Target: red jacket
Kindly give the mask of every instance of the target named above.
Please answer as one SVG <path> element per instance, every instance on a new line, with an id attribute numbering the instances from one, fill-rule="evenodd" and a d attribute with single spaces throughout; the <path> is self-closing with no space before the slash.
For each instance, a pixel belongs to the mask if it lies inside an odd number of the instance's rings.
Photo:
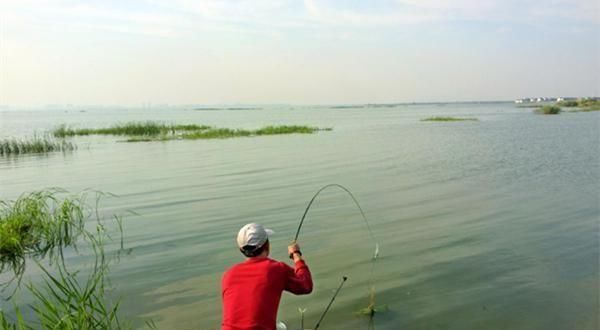
<path id="1" fill-rule="evenodd" d="M 285 290 L 295 294 L 307 294 L 312 291 L 313 285 L 310 272 L 305 262 L 301 260 L 296 262 L 293 268 L 284 263 L 265 257 L 254 257 L 235 265 L 225 272 L 222 279 L 223 318 L 222 325 L 222 330 L 275 330 L 277 313 L 282 291 Z"/>

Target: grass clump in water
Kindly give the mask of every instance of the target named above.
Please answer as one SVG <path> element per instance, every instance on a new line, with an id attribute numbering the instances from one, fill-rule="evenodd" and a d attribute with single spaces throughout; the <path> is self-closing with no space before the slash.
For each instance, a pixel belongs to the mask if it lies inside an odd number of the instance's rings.
<path id="1" fill-rule="evenodd" d="M 104 224 L 99 220 L 97 210 L 91 210 L 85 203 L 85 195 L 58 199 L 59 190 L 48 190 L 24 195 L 13 202 L 1 201 L 2 208 L 0 214 L 1 255 L 0 264 L 3 270 L 12 268 L 15 260 L 31 256 L 42 272 L 43 282 L 37 286 L 31 283 L 26 286 L 34 298 L 34 303 L 29 305 L 32 311 L 23 313 L 14 302 L 15 309 L 12 315 L 0 308 L 0 329 L 60 329 L 64 330 L 87 329 L 131 329 L 130 325 L 121 323 L 118 316 L 120 303 L 111 301 L 106 295 L 109 260 L 104 249 L 106 239 L 110 237 Z M 62 250 L 66 247 L 74 247 L 77 240 L 81 243 L 87 242 L 93 255 L 93 261 L 87 275 L 83 275 L 80 270 L 72 271 L 67 265 Z M 88 213 L 96 215 L 97 224 L 95 231 L 88 231 L 83 227 Z M 57 260 L 50 262 L 50 266 L 46 267 L 36 260 L 49 254 L 61 257 Z M 120 218 L 114 217 L 118 220 L 122 251 L 122 234 Z M 25 320 L 23 314 L 38 318 Z M 95 200 L 98 204 L 100 193 Z M 22 259 L 16 263 L 21 266 Z"/>
<path id="2" fill-rule="evenodd" d="M 430 117 L 428 118 L 423 119 L 420 121 L 426 121 L 445 122 L 465 121 L 478 121 L 478 119 L 476 118 L 468 118 L 448 117 Z"/>
<path id="3" fill-rule="evenodd" d="M 84 202 L 82 198 L 76 197 L 68 197 L 61 200 L 57 199 L 58 190 L 46 190 L 23 195 L 14 202 L 0 201 L 0 274 L 6 271 L 12 271 L 15 278 L 20 278 L 24 271 L 27 258 L 39 259 L 48 255 L 54 261 L 58 257 L 62 258 L 62 248 L 67 247 L 74 247 L 77 240 L 84 232 Z"/>
<path id="4" fill-rule="evenodd" d="M 25 140 L 11 139 L 0 139 L 0 156 L 6 156 L 37 153 L 47 153 L 57 151 L 71 151 L 76 149 L 76 145 L 70 142 L 62 140 L 57 140 L 47 137 L 40 137 L 34 136 L 33 138 Z"/>
<path id="5" fill-rule="evenodd" d="M 535 112 L 539 114 L 551 115 L 555 115 L 560 113 L 562 111 L 561 108 L 561 107 L 554 105 L 546 105 L 536 110 Z"/>

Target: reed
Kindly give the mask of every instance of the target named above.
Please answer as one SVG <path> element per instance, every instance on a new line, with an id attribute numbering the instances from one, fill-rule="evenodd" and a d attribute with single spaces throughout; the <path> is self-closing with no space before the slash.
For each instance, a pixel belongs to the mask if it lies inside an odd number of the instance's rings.
<path id="1" fill-rule="evenodd" d="M 282 125 L 284 126 L 267 126 L 254 131 L 254 135 L 266 135 L 289 134 L 296 133 L 307 134 L 311 134 L 321 129 L 307 126 L 300 126 L 296 125 L 290 126 Z"/>
<path id="2" fill-rule="evenodd" d="M 221 139 L 239 137 L 247 137 L 269 135 L 292 134 L 311 134 L 320 131 L 331 131 L 331 128 L 321 128 L 305 126 L 268 126 L 255 130 L 220 128 L 206 128 L 202 130 L 187 132 L 177 135 L 163 135 L 156 137 L 150 137 L 146 138 L 134 137 L 129 138 L 124 142 L 137 142 L 158 141 L 162 141 L 178 139 L 194 140 L 201 139 Z"/>
<path id="3" fill-rule="evenodd" d="M 431 117 L 423 119 L 420 121 L 427 121 L 442 122 L 446 122 L 465 121 L 478 121 L 478 119 L 476 118 L 466 118 L 448 117 Z"/>
<path id="4" fill-rule="evenodd" d="M 66 330 L 85 329 L 132 329 L 131 325 L 120 321 L 118 314 L 120 301 L 112 302 L 106 294 L 110 258 L 105 253 L 105 240 L 110 237 L 104 224 L 99 220 L 97 210 L 92 210 L 85 202 L 85 194 L 77 197 L 58 198 L 59 190 L 48 190 L 24 195 L 14 202 L 2 202 L 3 207 L 0 219 L 2 242 L 0 265 L 10 267 L 15 257 L 32 257 L 43 274 L 43 281 L 40 285 L 27 284 L 27 288 L 34 298 L 34 303 L 30 305 L 32 313 L 25 314 L 35 316 L 36 320 L 25 319 L 24 314 L 13 301 L 15 312 L 10 316 L 0 308 L 0 328 L 5 329 L 62 329 Z M 77 240 L 88 243 L 94 257 L 87 276 L 82 275 L 82 269 L 72 271 L 62 257 L 62 249 L 69 246 L 74 247 Z M 36 260 L 53 251 L 62 258 L 56 262 L 51 262 L 48 268 Z M 87 218 L 86 211 L 95 214 L 97 223 L 95 231 L 87 231 L 84 227 L 84 223 Z M 122 239 L 122 228 L 120 218 L 116 217 L 120 234 Z"/>
<path id="5" fill-rule="evenodd" d="M 6 156 L 37 153 L 46 153 L 58 151 L 71 151 L 76 149 L 76 145 L 70 142 L 62 140 L 55 140 L 49 137 L 42 137 L 34 136 L 33 138 L 27 139 L 0 139 L 0 156 Z"/>
<path id="6" fill-rule="evenodd" d="M 66 247 L 75 247 L 78 238 L 84 233 L 85 215 L 85 203 L 82 197 L 67 197 L 61 200 L 56 196 L 62 192 L 58 190 L 44 190 L 22 195 L 15 201 L 0 201 L 0 274 L 12 270 L 15 279 L 20 279 L 25 270 L 26 260 L 30 258 L 39 259 L 49 256 L 52 261 L 57 261 L 62 258 L 62 249 Z M 2 284 L 3 288 L 11 282 Z"/>
<path id="7" fill-rule="evenodd" d="M 169 134 L 174 134 L 181 131 L 201 131 L 211 128 L 210 126 L 191 124 L 172 125 L 158 122 L 147 121 L 145 122 L 132 122 L 114 125 L 106 128 L 86 128 L 78 129 L 70 128 L 66 125 L 62 125 L 56 128 L 52 133 L 55 137 L 62 137 L 60 138 L 76 136 L 99 135 L 119 135 L 142 136 L 155 136 Z"/>

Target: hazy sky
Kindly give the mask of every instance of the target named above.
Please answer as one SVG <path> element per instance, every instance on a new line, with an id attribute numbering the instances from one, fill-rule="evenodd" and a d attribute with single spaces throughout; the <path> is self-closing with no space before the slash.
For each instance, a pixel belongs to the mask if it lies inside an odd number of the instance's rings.
<path id="1" fill-rule="evenodd" d="M 600 96 L 600 0 L 356 0 L 352 1 L 222 0 L 112 0 L 106 1 L 0 0 L 0 105 L 78 104 L 137 105 L 144 103 L 194 104 L 235 103 L 351 103 L 514 99 L 525 96 Z"/>

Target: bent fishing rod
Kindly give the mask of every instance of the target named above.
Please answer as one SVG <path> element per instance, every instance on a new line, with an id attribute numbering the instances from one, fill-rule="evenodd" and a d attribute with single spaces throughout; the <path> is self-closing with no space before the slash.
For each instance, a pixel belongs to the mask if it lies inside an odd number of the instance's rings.
<path id="1" fill-rule="evenodd" d="M 360 213 L 369 233 L 370 238 L 375 245 L 375 250 L 371 262 L 370 281 L 371 290 L 369 306 L 366 308 L 370 311 L 369 315 L 372 320 L 375 313 L 375 294 L 373 282 L 374 264 L 379 254 L 379 244 L 376 240 L 363 210 L 356 198 L 349 189 L 339 184 L 334 183 L 326 185 L 321 188 L 313 195 L 304 211 L 294 237 L 293 243 L 296 243 L 305 220 L 309 210 L 320 193 L 328 188 L 339 188 L 349 195 Z M 345 275 L 342 282 L 335 293 L 315 327 L 315 330 L 319 327 L 321 322 L 328 311 L 343 285 L 347 279 Z"/>

